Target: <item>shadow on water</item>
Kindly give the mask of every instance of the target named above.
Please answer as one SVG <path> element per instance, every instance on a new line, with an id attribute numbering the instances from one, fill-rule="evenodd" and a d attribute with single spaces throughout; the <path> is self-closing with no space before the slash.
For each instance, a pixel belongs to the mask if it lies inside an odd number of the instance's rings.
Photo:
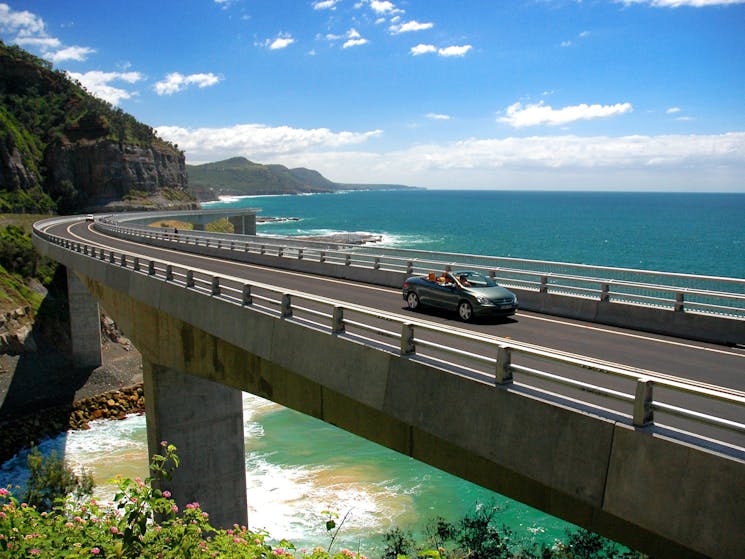
<path id="1" fill-rule="evenodd" d="M 55 450 L 58 457 L 64 458 L 65 436 L 57 436 L 65 433 L 76 393 L 87 381 L 94 369 L 73 367 L 70 358 L 70 339 L 66 276 L 64 267 L 59 266 L 46 296 L 37 312 L 29 339 L 33 341 L 35 351 L 26 350 L 10 356 L 15 365 L 12 371 L 7 372 L 0 386 L 0 423 L 2 427 L 4 440 L 0 452 L 0 465 L 13 456 L 20 450 L 32 444 L 39 444 L 43 439 L 54 438 L 42 445 L 44 451 Z"/>

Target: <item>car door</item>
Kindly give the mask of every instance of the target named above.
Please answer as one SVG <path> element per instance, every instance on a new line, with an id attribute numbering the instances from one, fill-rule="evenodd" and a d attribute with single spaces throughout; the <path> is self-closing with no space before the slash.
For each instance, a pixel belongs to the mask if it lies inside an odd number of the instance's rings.
<path id="1" fill-rule="evenodd" d="M 433 305 L 442 308 L 451 310 L 456 308 L 459 298 L 458 285 L 454 282 L 441 284 L 436 284 L 436 286 L 433 290 Z"/>

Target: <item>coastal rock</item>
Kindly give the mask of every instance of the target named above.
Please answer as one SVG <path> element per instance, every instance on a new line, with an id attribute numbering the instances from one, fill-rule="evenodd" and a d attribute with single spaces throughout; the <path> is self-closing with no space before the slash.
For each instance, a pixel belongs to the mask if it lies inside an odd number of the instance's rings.
<path id="1" fill-rule="evenodd" d="M 103 207 L 115 201 L 120 201 L 132 190 L 152 196 L 167 188 L 185 192 L 187 185 L 185 159 L 183 153 L 169 147 L 150 146 L 144 147 L 104 140 L 93 142 L 83 142 L 65 145 L 60 143 L 50 146 L 47 150 L 45 162 L 49 174 L 50 192 L 53 197 L 64 194 L 65 185 L 73 184 L 81 206 L 89 209 Z M 184 205 L 182 201 L 175 205 Z"/>

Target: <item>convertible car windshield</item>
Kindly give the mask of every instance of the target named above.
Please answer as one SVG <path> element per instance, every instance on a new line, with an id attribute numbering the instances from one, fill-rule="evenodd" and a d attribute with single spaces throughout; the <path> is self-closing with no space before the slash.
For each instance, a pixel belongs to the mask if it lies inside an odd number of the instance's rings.
<path id="1" fill-rule="evenodd" d="M 476 272 L 469 271 L 459 272 L 455 271 L 453 274 L 463 286 L 480 287 L 494 287 L 498 284 L 494 280 L 487 276 L 484 276 Z"/>

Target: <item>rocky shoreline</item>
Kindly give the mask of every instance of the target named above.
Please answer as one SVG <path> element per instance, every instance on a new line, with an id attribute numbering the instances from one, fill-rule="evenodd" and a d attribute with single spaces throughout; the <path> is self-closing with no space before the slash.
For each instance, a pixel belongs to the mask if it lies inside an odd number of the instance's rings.
<path id="1" fill-rule="evenodd" d="M 0 465 L 24 449 L 40 443 L 44 439 L 56 436 L 69 429 L 87 429 L 89 422 L 98 419 L 122 419 L 130 413 L 144 413 L 145 409 L 143 386 L 139 383 L 133 386 L 110 391 L 75 402 L 71 405 L 60 406 L 43 409 L 31 414 L 18 418 L 0 421 L 0 430 L 3 434 L 3 443 L 0 447 Z"/>

